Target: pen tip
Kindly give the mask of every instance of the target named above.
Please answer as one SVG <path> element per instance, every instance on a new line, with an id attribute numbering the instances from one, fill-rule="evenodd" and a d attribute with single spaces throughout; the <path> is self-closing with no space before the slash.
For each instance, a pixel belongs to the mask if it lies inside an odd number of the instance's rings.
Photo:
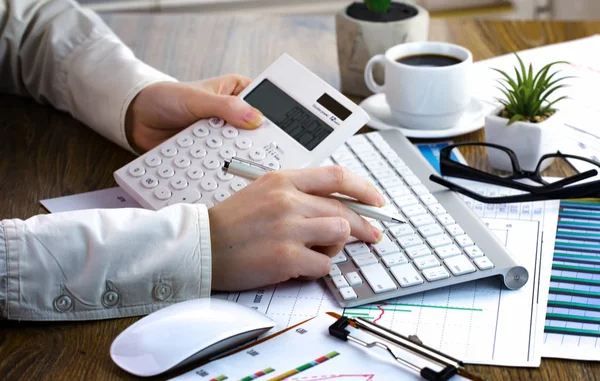
<path id="1" fill-rule="evenodd" d="M 394 222 L 401 223 L 405 223 L 407 222 L 403 220 L 398 218 L 392 217 L 392 219 Z"/>

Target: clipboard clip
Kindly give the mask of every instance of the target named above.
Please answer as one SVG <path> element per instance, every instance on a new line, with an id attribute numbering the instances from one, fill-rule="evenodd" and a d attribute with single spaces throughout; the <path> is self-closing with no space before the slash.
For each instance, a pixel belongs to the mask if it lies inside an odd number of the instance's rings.
<path id="1" fill-rule="evenodd" d="M 485 379 L 467 372 L 462 361 L 453 358 L 439 351 L 425 345 L 415 336 L 406 337 L 384 327 L 379 326 L 365 319 L 359 317 L 354 319 L 343 316 L 337 315 L 338 320 L 329 327 L 329 334 L 344 341 L 351 341 L 365 347 L 370 348 L 376 346 L 384 349 L 392 355 L 396 361 L 420 375 L 424 379 L 430 381 L 445 381 L 457 374 L 465 378 L 476 381 L 487 381 Z M 408 351 L 441 367 L 441 371 L 436 371 L 429 367 L 421 367 L 407 360 L 400 357 L 394 353 L 390 344 Z M 378 339 L 370 343 L 358 338 L 351 336 L 349 331 L 345 330 L 348 325 L 367 331 Z"/>

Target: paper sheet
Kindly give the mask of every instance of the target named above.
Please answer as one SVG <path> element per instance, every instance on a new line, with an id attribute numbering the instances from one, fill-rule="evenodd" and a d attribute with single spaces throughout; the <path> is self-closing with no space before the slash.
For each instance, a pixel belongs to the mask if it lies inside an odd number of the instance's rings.
<path id="1" fill-rule="evenodd" d="M 105 208 L 142 208 L 135 200 L 119 187 L 106 189 L 50 199 L 42 200 L 40 202 L 49 212 L 54 213 L 86 209 Z"/>
<path id="2" fill-rule="evenodd" d="M 328 333 L 328 327 L 335 322 L 334 318 L 327 315 L 322 315 L 294 329 L 246 350 L 212 362 L 175 378 L 179 381 L 189 380 L 193 381 L 238 380 L 249 380 L 254 379 L 267 380 L 286 374 L 290 374 L 286 381 L 298 381 L 302 380 L 319 381 L 331 380 L 338 381 L 374 381 L 423 380 L 418 376 L 394 361 L 390 354 L 377 347 L 368 349 L 354 343 L 335 338 Z M 351 335 L 371 342 L 374 338 L 363 331 L 348 327 Z M 465 379 L 459 376 L 453 376 L 452 381 Z M 418 366 L 427 365 L 421 361 Z M 411 362 L 418 359 L 411 357 Z"/>
<path id="3" fill-rule="evenodd" d="M 561 111 L 564 127 L 560 141 L 559 150 L 564 153 L 571 153 L 597 160 L 600 156 L 600 103 L 598 99 L 598 89 L 600 89 L 600 34 L 586 38 L 517 52 L 527 66 L 531 62 L 535 71 L 547 64 L 556 61 L 569 61 L 569 65 L 563 64 L 555 65 L 551 72 L 561 70 L 557 76 L 573 76 L 577 77 L 562 81 L 570 87 L 557 90 L 550 98 L 555 99 L 566 94 L 570 98 L 560 101 L 557 106 Z M 496 68 L 506 72 L 511 76 L 515 76 L 513 67 L 519 63 L 513 53 L 474 63 L 472 76 L 474 96 L 489 103 L 497 103 L 495 97 L 504 97 L 496 88 L 497 84 L 495 80 L 502 76 L 490 68 Z M 579 162 L 575 164 L 577 170 L 582 171 L 589 169 L 587 165 Z"/>

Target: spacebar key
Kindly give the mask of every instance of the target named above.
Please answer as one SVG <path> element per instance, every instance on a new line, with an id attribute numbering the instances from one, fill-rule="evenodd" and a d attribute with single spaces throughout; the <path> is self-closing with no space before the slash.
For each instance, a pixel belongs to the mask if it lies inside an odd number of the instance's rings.
<path id="1" fill-rule="evenodd" d="M 375 293 L 380 293 L 389 291 L 393 290 L 397 288 L 394 282 L 389 275 L 385 269 L 378 263 L 378 264 L 363 266 L 360 270 L 367 281 Z"/>

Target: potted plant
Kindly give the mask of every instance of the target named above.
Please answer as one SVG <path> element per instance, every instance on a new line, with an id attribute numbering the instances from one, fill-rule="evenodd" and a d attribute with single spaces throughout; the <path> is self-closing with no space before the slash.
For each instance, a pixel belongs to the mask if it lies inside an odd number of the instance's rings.
<path id="1" fill-rule="evenodd" d="M 341 78 L 341 91 L 347 94 L 366 97 L 372 94 L 365 84 L 364 79 L 364 69 L 367 62 L 371 57 L 377 54 L 383 54 L 388 48 L 401 43 L 428 40 L 429 16 L 427 10 L 415 4 L 385 0 L 364 0 L 364 2 L 355 2 L 351 4 L 336 15 L 336 32 L 338 55 Z M 383 70 L 377 67 L 374 74 L 376 80 L 381 83 L 383 79 Z"/>
<path id="2" fill-rule="evenodd" d="M 503 93 L 504 98 L 496 98 L 502 105 L 485 117 L 485 140 L 514 150 L 522 170 L 534 171 L 540 159 L 544 154 L 557 152 L 557 130 L 562 124 L 559 110 L 554 107 L 558 102 L 568 97 L 561 96 L 551 101 L 549 97 L 559 89 L 567 85 L 558 83 L 570 77 L 555 77 L 559 70 L 550 74 L 550 70 L 555 64 L 568 63 L 563 61 L 552 62 L 534 73 L 530 64 L 528 70 L 519 56 L 515 53 L 520 67 L 515 67 L 515 77 L 511 77 L 504 71 L 492 68 L 503 76 L 496 81 L 500 84 L 499 90 Z M 504 171 L 512 171 L 512 166 L 506 156 L 498 151 L 488 149 L 488 158 L 492 167 Z M 545 160 L 540 171 L 551 164 L 551 160 Z"/>

